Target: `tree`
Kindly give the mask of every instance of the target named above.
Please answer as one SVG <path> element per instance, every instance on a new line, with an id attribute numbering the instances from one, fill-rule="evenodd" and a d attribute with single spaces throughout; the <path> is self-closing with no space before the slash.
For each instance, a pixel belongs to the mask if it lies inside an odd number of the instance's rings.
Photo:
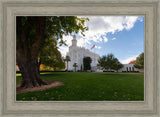
<path id="1" fill-rule="evenodd" d="M 103 68 L 101 69 L 106 69 L 104 70 L 109 69 L 109 66 L 107 64 L 107 56 L 103 56 L 99 58 L 97 66 Z"/>
<path id="2" fill-rule="evenodd" d="M 113 54 L 111 53 L 107 55 L 107 63 L 106 63 L 108 66 L 109 70 L 113 69 L 114 67 L 115 61 L 114 60 L 115 58 Z"/>
<path id="3" fill-rule="evenodd" d="M 66 60 L 67 62 L 67 73 L 68 71 L 68 63 L 70 60 L 70 56 L 66 56 L 65 62 Z"/>
<path id="4" fill-rule="evenodd" d="M 134 67 L 138 68 L 139 69 L 144 69 L 144 53 L 141 53 L 136 59 L 135 64 L 134 62 Z"/>
<path id="5" fill-rule="evenodd" d="M 77 63 L 75 63 L 74 62 L 73 67 L 75 67 L 75 73 L 76 71 L 76 67 L 78 67 Z"/>
<path id="6" fill-rule="evenodd" d="M 68 35 L 72 33 L 73 32 L 77 33 L 80 32 L 84 36 L 83 32 L 87 30 L 87 27 L 85 27 L 85 22 L 89 19 L 84 18 L 80 18 L 73 16 L 47 16 L 49 17 L 41 16 L 17 16 L 16 19 L 16 61 L 19 67 L 20 71 L 22 75 L 22 82 L 21 87 L 26 88 L 30 87 L 34 87 L 48 84 L 40 78 L 38 56 L 40 51 L 43 46 L 45 46 L 45 43 L 49 38 L 54 37 L 55 41 L 59 39 L 59 44 L 61 45 L 65 43 L 62 38 L 63 35 Z"/>
<path id="7" fill-rule="evenodd" d="M 117 71 L 123 67 L 123 63 L 122 65 L 117 58 L 115 58 L 113 64 L 114 62 L 112 69 L 117 70 L 115 71 L 119 72 Z"/>
<path id="8" fill-rule="evenodd" d="M 45 64 L 43 65 L 48 66 L 54 68 L 55 71 L 57 67 L 58 68 L 61 69 L 65 68 L 65 64 L 60 52 L 58 49 L 57 45 L 57 41 L 53 38 L 48 38 L 50 39 L 46 40 L 45 45 L 40 51 L 39 55 L 38 59 L 39 57 L 39 64 Z"/>
<path id="9" fill-rule="evenodd" d="M 98 60 L 98 65 L 96 66 L 99 66 L 106 70 L 109 70 L 113 68 L 114 60 L 115 58 L 113 54 L 109 54 L 106 56 L 99 57 L 101 58 Z"/>
<path id="10" fill-rule="evenodd" d="M 83 60 L 83 64 L 85 72 L 87 70 L 91 70 L 91 65 L 92 59 L 89 57 L 84 57 Z"/>
<path id="11" fill-rule="evenodd" d="M 99 57 L 101 58 L 98 60 L 98 62 L 97 66 L 102 67 L 102 69 L 109 70 L 113 69 L 114 70 L 118 71 L 119 69 L 123 67 L 123 66 L 119 61 L 117 58 L 115 58 L 113 54 L 109 54 L 106 56 Z"/>

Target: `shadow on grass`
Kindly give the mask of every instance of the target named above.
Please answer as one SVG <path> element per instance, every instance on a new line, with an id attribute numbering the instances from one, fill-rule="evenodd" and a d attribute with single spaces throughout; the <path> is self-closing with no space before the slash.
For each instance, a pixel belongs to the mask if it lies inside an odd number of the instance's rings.
<path id="1" fill-rule="evenodd" d="M 46 73 L 48 74 L 41 74 L 39 75 L 45 77 L 49 76 L 50 78 L 50 76 L 54 77 L 57 76 L 62 76 L 64 74 L 55 74 L 49 73 L 51 74 Z"/>

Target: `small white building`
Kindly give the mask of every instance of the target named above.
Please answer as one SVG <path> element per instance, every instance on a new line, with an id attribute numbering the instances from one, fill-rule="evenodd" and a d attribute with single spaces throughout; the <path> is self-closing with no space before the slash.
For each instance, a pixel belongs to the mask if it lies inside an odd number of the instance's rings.
<path id="1" fill-rule="evenodd" d="M 77 66 L 76 71 L 81 70 L 83 70 L 83 58 L 86 57 L 90 57 L 92 60 L 91 65 L 91 69 L 92 71 L 96 71 L 97 69 L 97 67 L 96 67 L 98 63 L 98 61 L 100 57 L 99 55 L 95 53 L 90 51 L 87 49 L 83 47 L 78 47 L 77 44 L 76 36 L 74 35 L 73 37 L 72 44 L 69 48 L 69 53 L 68 51 L 66 55 L 70 57 L 71 61 L 68 62 L 68 70 L 70 70 L 74 71 L 75 69 L 73 66 L 74 63 L 77 63 L 78 67 Z"/>
<path id="2" fill-rule="evenodd" d="M 123 68 L 119 69 L 118 72 L 144 72 L 144 70 L 143 69 L 139 69 L 134 67 L 134 64 L 123 64 Z"/>

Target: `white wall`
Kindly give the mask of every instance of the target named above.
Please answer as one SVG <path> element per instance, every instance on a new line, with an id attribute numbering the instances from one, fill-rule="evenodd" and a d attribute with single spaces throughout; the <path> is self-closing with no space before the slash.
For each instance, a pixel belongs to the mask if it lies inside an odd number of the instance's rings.
<path id="1" fill-rule="evenodd" d="M 98 61 L 99 57 L 99 55 L 92 52 L 87 49 L 75 46 L 70 46 L 69 49 L 69 53 L 68 51 L 67 55 L 70 56 L 71 61 L 68 62 L 68 70 L 73 70 L 73 71 L 75 70 L 73 66 L 74 63 L 77 63 L 78 67 L 76 68 L 77 72 L 79 70 L 81 70 L 81 64 L 82 66 L 82 70 L 83 68 L 83 58 L 86 57 L 91 57 L 92 61 L 91 64 L 91 68 L 95 66 L 97 66 Z"/>
<path id="2" fill-rule="evenodd" d="M 143 72 L 145 71 L 143 69 L 139 69 L 134 67 L 134 64 L 123 64 L 123 68 L 122 68 L 119 70 L 117 71 L 120 72 L 126 71 L 127 73 L 127 71 L 130 72 L 136 71 Z M 128 69 L 127 70 L 127 68 L 128 68 Z"/>

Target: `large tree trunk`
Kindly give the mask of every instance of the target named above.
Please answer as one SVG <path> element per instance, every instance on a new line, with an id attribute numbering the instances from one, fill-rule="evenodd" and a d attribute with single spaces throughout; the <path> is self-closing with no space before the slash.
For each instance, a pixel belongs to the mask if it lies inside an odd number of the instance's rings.
<path id="1" fill-rule="evenodd" d="M 17 41 L 16 46 L 17 46 L 16 51 L 16 60 L 19 67 L 20 71 L 22 75 L 22 82 L 21 87 L 26 88 L 35 87 L 43 85 L 46 85 L 47 83 L 43 81 L 40 77 L 39 69 L 38 56 L 39 51 L 41 46 L 45 39 L 45 35 L 46 17 L 28 17 L 27 23 L 23 24 L 23 17 L 18 16 L 17 18 L 16 27 L 17 25 L 16 36 Z M 35 34 L 31 36 L 32 31 L 33 27 L 35 30 Z"/>
<path id="2" fill-rule="evenodd" d="M 43 85 L 46 85 L 47 83 L 43 81 L 40 77 L 39 70 L 39 64 L 37 60 L 38 59 L 32 59 L 25 63 L 19 63 L 18 65 L 22 75 L 22 79 L 23 77 L 21 87 L 25 88 L 29 88 L 36 87 Z"/>

